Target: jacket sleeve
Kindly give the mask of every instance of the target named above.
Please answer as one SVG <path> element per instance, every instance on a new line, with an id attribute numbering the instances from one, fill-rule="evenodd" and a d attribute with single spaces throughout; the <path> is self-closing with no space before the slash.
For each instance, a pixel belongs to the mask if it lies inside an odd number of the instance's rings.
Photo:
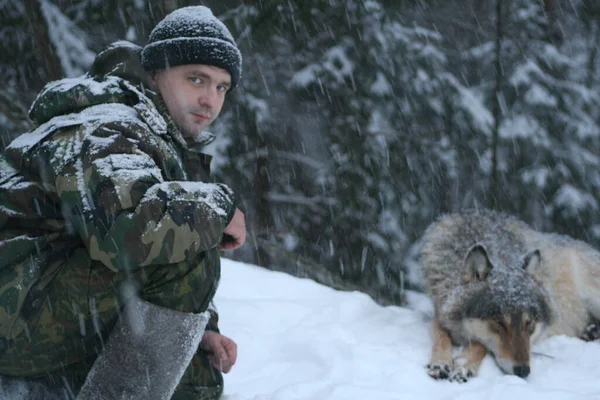
<path id="1" fill-rule="evenodd" d="M 134 268 L 154 264 L 166 264 L 179 262 L 219 245 L 222 239 L 224 229 L 231 219 L 235 209 L 232 191 L 225 185 L 200 182 L 176 181 L 164 181 L 165 161 L 158 159 L 168 157 L 168 150 L 155 151 L 162 140 L 148 132 L 131 132 L 139 128 L 118 126 L 101 126 L 77 140 L 78 134 L 54 139 L 60 142 L 59 149 L 73 148 L 76 155 L 71 163 L 64 166 L 56 177 L 55 185 L 65 219 L 84 241 L 89 251 L 91 258 L 102 262 L 108 267 L 116 271 L 123 268 Z M 171 164 L 179 158 L 171 148 Z"/>
<path id="2" fill-rule="evenodd" d="M 220 331 L 218 325 L 218 318 L 219 320 L 217 308 L 212 300 L 208 307 L 208 310 L 210 314 L 210 318 L 205 329 L 210 331 L 214 331 L 215 332 L 220 333 Z"/>

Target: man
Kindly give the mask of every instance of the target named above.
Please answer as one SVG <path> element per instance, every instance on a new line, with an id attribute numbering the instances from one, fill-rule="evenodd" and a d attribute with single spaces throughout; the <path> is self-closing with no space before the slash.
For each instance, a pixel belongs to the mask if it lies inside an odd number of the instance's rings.
<path id="1" fill-rule="evenodd" d="M 65 79 L 47 84 L 32 106 L 29 114 L 39 128 L 15 139 L 0 159 L 0 375 L 43 379 L 63 388 L 72 397 L 88 377 L 79 398 L 167 398 L 180 399 L 219 398 L 223 389 L 221 372 L 228 372 L 237 359 L 236 342 L 218 332 L 216 311 L 209 309 L 220 275 L 219 250 L 237 248 L 245 242 L 244 215 L 235 207 L 233 192 L 223 184 L 207 183 L 209 158 L 199 150 L 214 138 L 204 130 L 219 115 L 227 92 L 238 84 L 241 74 L 241 55 L 228 29 L 204 6 L 177 9 L 155 27 L 145 48 L 119 41 L 98 55 L 88 75 L 75 79 Z"/>

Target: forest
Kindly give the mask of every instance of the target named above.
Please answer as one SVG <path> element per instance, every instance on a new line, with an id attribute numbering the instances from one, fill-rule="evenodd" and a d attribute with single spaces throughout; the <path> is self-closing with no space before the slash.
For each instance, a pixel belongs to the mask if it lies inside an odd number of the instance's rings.
<path id="1" fill-rule="evenodd" d="M 173 9 L 190 5 L 205 4 L 230 28 L 244 57 L 242 85 L 228 94 L 222 115 L 210 129 L 219 139 L 206 151 L 214 155 L 213 180 L 228 183 L 235 191 L 248 223 L 248 244 L 225 256 L 318 281 L 336 289 L 364 291 L 381 304 L 403 304 L 404 290 L 421 288 L 417 269 L 420 240 L 428 225 L 440 215 L 469 208 L 494 208 L 516 216 L 540 230 L 567 234 L 600 247 L 600 3 L 596 0 L 243 0 L 185 1 L 171 0 L 0 0 L 0 150 L 16 136 L 34 127 L 26 112 L 46 82 L 85 74 L 98 52 L 114 41 L 127 40 L 143 46 L 154 25 Z"/>

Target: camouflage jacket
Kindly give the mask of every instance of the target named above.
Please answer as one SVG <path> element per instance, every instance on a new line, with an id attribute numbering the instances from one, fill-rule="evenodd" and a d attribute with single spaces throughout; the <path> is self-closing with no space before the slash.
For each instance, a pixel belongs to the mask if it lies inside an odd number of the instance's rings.
<path id="1" fill-rule="evenodd" d="M 176 263 L 204 252 L 206 258 L 218 263 L 218 246 L 235 209 L 232 191 L 226 185 L 207 183 L 209 158 L 196 148 L 207 143 L 211 137 L 197 137 L 193 143 L 187 143 L 168 115 L 160 96 L 148 89 L 147 75 L 140 66 L 137 46 L 120 41 L 98 56 L 90 72 L 83 77 L 52 82 L 45 87 L 30 109 L 30 116 L 38 125 L 37 129 L 17 137 L 6 149 L 0 160 L 0 337 L 11 338 L 23 331 L 25 318 L 36 309 L 25 298 L 42 283 L 52 279 L 54 271 L 74 249 L 85 247 L 91 260 L 102 263 L 115 272 L 150 265 Z"/>

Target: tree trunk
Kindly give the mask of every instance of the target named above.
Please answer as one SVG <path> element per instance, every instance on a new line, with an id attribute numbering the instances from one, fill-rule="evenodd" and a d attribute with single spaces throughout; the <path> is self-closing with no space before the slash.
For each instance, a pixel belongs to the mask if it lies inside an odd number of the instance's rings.
<path id="1" fill-rule="evenodd" d="M 268 195 L 270 190 L 270 180 L 268 168 L 267 146 L 263 144 L 260 148 L 261 154 L 257 157 L 256 164 L 256 182 L 255 186 L 256 190 L 256 198 L 258 199 L 256 213 L 256 230 L 260 238 L 267 242 L 269 241 L 273 227 L 273 223 Z M 266 266 L 270 265 L 271 259 L 269 253 L 260 243 L 257 247 L 257 261 L 259 265 Z"/>
<path id="2" fill-rule="evenodd" d="M 561 45 L 564 39 L 564 33 L 560 25 L 559 14 L 560 8 L 558 0 L 544 0 L 544 8 L 548 19 L 547 34 L 547 40 L 551 43 L 557 46 Z"/>
<path id="3" fill-rule="evenodd" d="M 596 78 L 596 67 L 599 49 L 600 31 L 598 23 L 594 21 L 591 23 L 590 36 L 591 37 L 590 44 L 590 51 L 588 60 L 587 73 L 587 84 L 588 88 L 592 88 Z"/>
<path id="4" fill-rule="evenodd" d="M 37 52 L 45 72 L 45 79 L 51 81 L 61 79 L 64 75 L 60 60 L 50 40 L 49 33 L 49 27 L 42 13 L 40 0 L 24 0 L 23 4 L 27 21 L 31 30 Z"/>
<path id="5" fill-rule="evenodd" d="M 501 106 L 500 101 L 502 86 L 503 75 L 502 64 L 502 49 L 503 35 L 502 0 L 496 0 L 496 33 L 495 64 L 495 89 L 492 101 L 494 124 L 492 135 L 492 164 L 489 193 L 490 197 L 488 204 L 493 209 L 497 208 L 499 203 L 500 187 L 498 167 L 499 132 L 501 120 Z"/>

